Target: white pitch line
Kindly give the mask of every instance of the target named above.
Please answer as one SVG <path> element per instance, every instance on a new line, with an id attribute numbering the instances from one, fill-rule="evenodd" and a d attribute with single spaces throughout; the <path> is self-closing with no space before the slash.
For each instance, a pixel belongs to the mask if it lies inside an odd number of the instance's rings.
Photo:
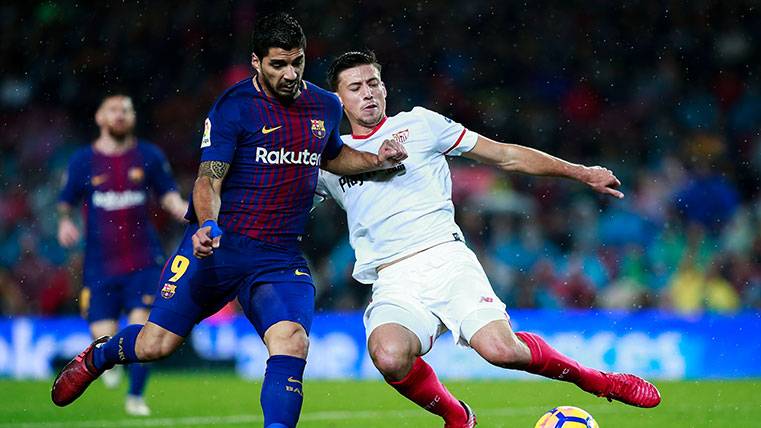
<path id="1" fill-rule="evenodd" d="M 0 423 L 0 428 L 69 428 L 73 426 L 80 428 L 109 428 L 198 426 L 203 425 L 215 425 L 219 424 L 236 425 L 249 424 L 263 421 L 263 415 L 245 414 L 221 416 L 199 416 L 168 418 L 123 419 L 115 420 L 93 420 L 48 422 Z M 396 411 L 361 410 L 351 411 L 322 411 L 302 413 L 300 421 L 318 421 L 363 420 L 383 418 L 387 420 L 404 418 L 431 417 L 431 414 L 419 409 Z M 545 406 L 526 406 L 522 407 L 512 407 L 481 409 L 476 409 L 477 414 L 483 416 L 501 416 L 505 417 L 531 415 L 539 416 L 549 409 Z M 585 405 L 584 408 L 594 414 L 616 413 L 620 411 L 620 404 Z M 682 405 L 680 406 L 670 406 L 668 410 L 694 410 L 694 406 Z M 737 408 L 733 405 L 715 405 L 711 408 Z"/>
<path id="2" fill-rule="evenodd" d="M 0 428 L 67 428 L 74 426 L 81 428 L 113 428 L 181 426 L 191 426 L 225 424 L 230 425 L 249 424 L 263 421 L 263 415 L 241 414 L 239 415 L 217 416 L 197 416 L 193 417 L 130 419 L 47 422 L 0 423 Z M 323 411 L 302 413 L 300 421 L 318 421 L 363 420 L 383 418 L 388 419 L 423 417 L 430 417 L 430 414 L 419 409 L 412 409 L 400 411 L 386 411 L 368 410 L 346 411 Z M 506 408 L 484 409 L 477 414 L 503 416 L 541 413 L 547 409 L 536 407 L 524 407 L 522 408 Z"/>

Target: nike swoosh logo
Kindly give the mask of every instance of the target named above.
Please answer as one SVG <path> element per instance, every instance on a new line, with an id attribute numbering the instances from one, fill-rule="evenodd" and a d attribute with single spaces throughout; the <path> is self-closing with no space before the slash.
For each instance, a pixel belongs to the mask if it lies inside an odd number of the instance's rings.
<path id="1" fill-rule="evenodd" d="M 292 377 L 289 377 L 287 380 L 288 382 L 295 383 L 299 384 L 303 386 L 303 383 L 301 381 L 297 380 Z"/>
<path id="2" fill-rule="evenodd" d="M 295 275 L 298 276 L 310 276 L 309 273 L 303 272 L 302 272 L 298 269 L 295 270 Z"/>
<path id="3" fill-rule="evenodd" d="M 265 126 L 263 126 L 261 130 L 262 134 L 266 135 L 279 129 L 282 127 L 282 126 L 283 125 L 272 128 L 268 128 Z"/>

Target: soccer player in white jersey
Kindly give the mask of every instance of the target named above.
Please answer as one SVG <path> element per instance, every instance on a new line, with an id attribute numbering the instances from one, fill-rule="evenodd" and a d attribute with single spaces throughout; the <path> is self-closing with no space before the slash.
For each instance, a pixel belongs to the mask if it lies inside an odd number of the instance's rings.
<path id="1" fill-rule="evenodd" d="M 513 332 L 504 305 L 496 295 L 475 255 L 463 242 L 462 233 L 454 221 L 454 209 L 451 199 L 451 178 L 445 156 L 463 156 L 509 171 L 535 175 L 567 177 L 585 184 L 600 193 L 620 198 L 619 181 L 610 170 L 597 166 L 591 167 L 570 163 L 537 150 L 518 145 L 500 143 L 484 137 L 437 113 L 420 107 L 387 118 L 385 110 L 387 91 L 381 79 L 381 68 L 372 52 L 348 52 L 337 58 L 329 68 L 328 83 L 341 99 L 353 133 L 342 137 L 345 144 L 358 150 L 375 151 L 386 140 L 392 139 L 402 143 L 408 151 L 408 159 L 393 168 L 352 176 L 342 176 L 321 172 L 317 193 L 332 198 L 347 212 L 351 244 L 357 255 L 353 275 L 360 282 L 373 285 L 372 299 L 364 314 L 369 353 L 375 365 L 390 385 L 413 402 L 444 419 L 446 427 L 471 427 L 476 425 L 475 415 L 466 404 L 458 400 L 441 384 L 433 370 L 420 356 L 428 352 L 436 339 L 444 331 L 449 329 L 458 343 L 472 348 L 488 362 L 499 367 L 521 370 L 551 378 L 574 383 L 587 392 L 640 407 L 655 407 L 661 400 L 658 390 L 650 383 L 634 375 L 603 372 L 585 367 L 556 351 L 537 335 L 526 332 Z"/>

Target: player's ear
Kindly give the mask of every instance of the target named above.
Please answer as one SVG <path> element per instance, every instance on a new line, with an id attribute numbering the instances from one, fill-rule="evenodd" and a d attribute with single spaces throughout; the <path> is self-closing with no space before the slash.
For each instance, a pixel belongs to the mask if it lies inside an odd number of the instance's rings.
<path id="1" fill-rule="evenodd" d="M 384 82 L 382 81 L 381 80 L 380 84 L 382 92 L 383 97 L 386 98 L 387 96 L 387 90 Z"/>
<path id="2" fill-rule="evenodd" d="M 99 127 L 103 125 L 104 120 L 103 113 L 103 107 L 101 106 L 96 110 L 95 117 L 94 116 L 95 120 L 96 123 Z"/>
<path id="3" fill-rule="evenodd" d="M 256 71 L 258 74 L 260 71 L 260 61 L 256 54 L 252 52 L 251 57 L 251 65 Z"/>

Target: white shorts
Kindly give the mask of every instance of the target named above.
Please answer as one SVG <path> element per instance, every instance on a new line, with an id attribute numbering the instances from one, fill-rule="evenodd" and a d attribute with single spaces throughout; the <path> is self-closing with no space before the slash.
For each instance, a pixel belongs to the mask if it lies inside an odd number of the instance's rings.
<path id="1" fill-rule="evenodd" d="M 367 338 L 380 325 L 391 323 L 400 324 L 418 336 L 421 344 L 421 354 L 427 353 L 438 336 L 449 329 L 456 343 L 467 347 L 471 338 L 479 329 L 494 320 L 508 320 L 505 304 L 496 296 L 476 256 L 463 242 L 453 241 L 436 246 L 380 270 L 378 279 L 373 285 L 372 299 L 363 316 Z"/>

